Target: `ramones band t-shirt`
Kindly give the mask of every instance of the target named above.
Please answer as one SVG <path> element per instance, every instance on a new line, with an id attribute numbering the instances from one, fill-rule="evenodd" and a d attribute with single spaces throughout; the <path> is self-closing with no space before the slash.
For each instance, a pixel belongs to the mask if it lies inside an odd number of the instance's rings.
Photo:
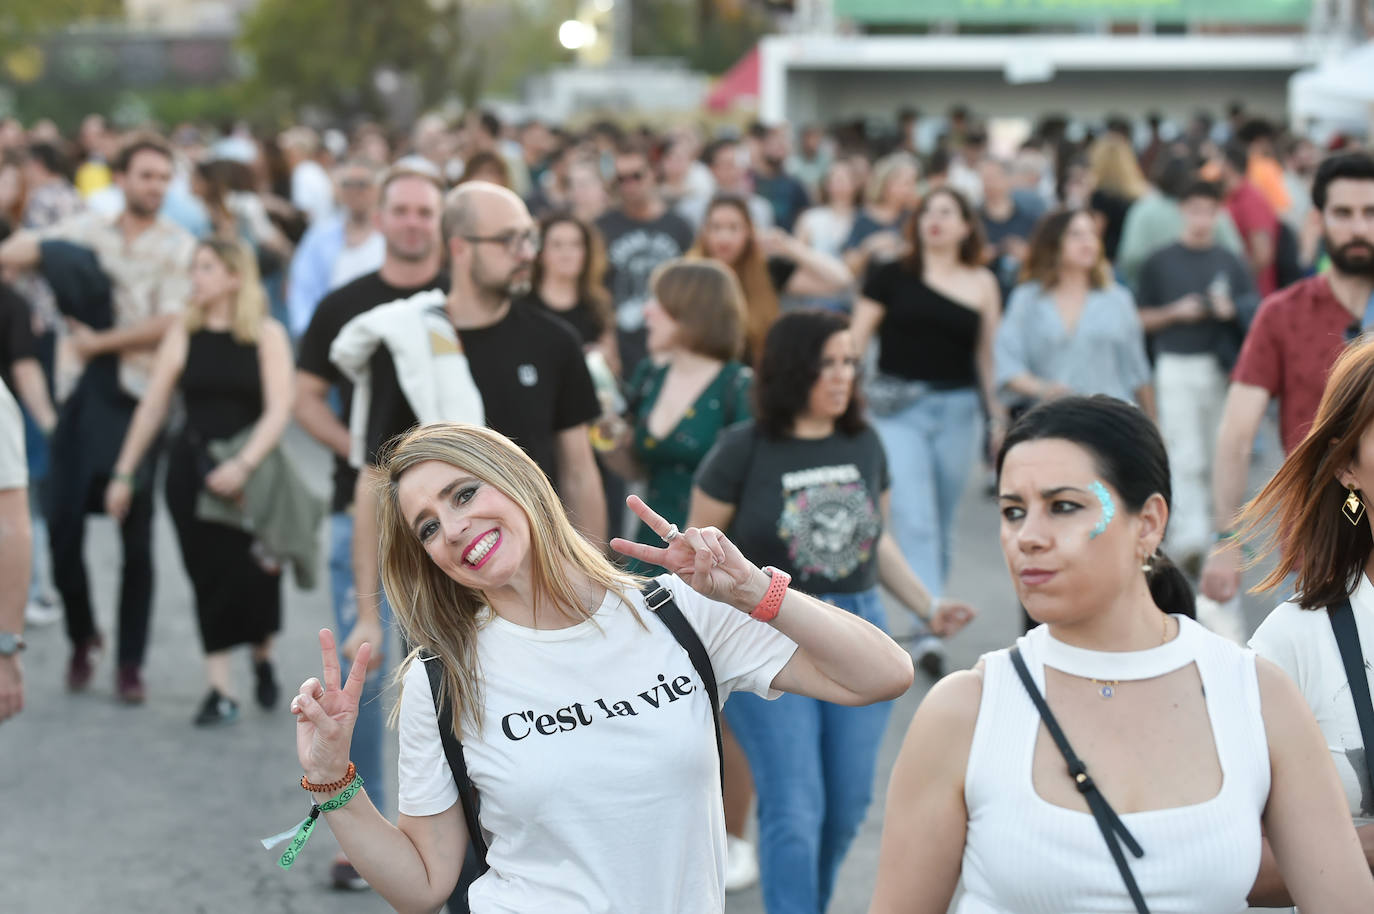
<path id="1" fill-rule="evenodd" d="M 737 506 L 727 535 L 756 564 L 769 564 L 789 573 L 800 590 L 816 594 L 861 592 L 877 584 L 877 541 L 882 532 L 881 496 L 890 486 L 885 452 L 875 431 L 867 427 L 854 436 L 838 431 L 823 439 L 771 439 L 756 430 L 755 422 L 745 422 L 725 430 L 698 468 L 694 484 L 713 499 Z"/>

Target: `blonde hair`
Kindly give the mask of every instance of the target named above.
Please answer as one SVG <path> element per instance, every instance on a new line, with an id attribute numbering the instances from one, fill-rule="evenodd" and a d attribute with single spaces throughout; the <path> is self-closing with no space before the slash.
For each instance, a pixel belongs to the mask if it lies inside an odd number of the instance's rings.
<path id="1" fill-rule="evenodd" d="M 398 668 L 394 681 L 401 684 L 411 663 L 421 656 L 437 655 L 445 666 L 440 698 L 450 703 L 455 735 L 461 738 L 466 723 L 479 733 L 483 722 L 481 678 L 477 652 L 478 616 L 487 601 L 484 595 L 451 579 L 432 561 L 400 508 L 398 490 L 401 477 L 416 465 L 435 460 L 462 470 L 509 497 L 523 512 L 530 528 L 530 556 L 535 604 L 551 601 L 564 615 L 579 622 L 593 617 L 574 586 L 581 578 L 626 597 L 631 590 L 638 590 L 642 580 L 615 567 L 573 527 L 547 477 L 535 462 L 508 438 L 487 428 L 462 423 L 438 423 L 412 429 L 385 447 L 380 461 L 384 477 L 379 494 L 380 561 L 382 582 L 404 636 L 413 649 Z M 396 721 L 399 704 L 391 716 Z"/>
<path id="2" fill-rule="evenodd" d="M 872 205 L 881 205 L 889 183 L 894 174 L 903 168 L 911 169 L 915 178 L 920 178 L 920 162 L 913 156 L 904 152 L 895 152 L 881 158 L 873 166 L 870 173 L 864 195 L 865 202 Z"/>
<path id="3" fill-rule="evenodd" d="M 260 281 L 256 255 L 250 247 L 241 242 L 215 238 L 199 241 L 197 248 L 209 250 L 231 274 L 239 278 L 240 286 L 234 298 L 231 328 L 232 336 L 237 342 L 245 344 L 258 342 L 263 322 L 267 319 L 269 307 L 266 293 Z M 206 303 L 193 299 L 188 303 L 184 316 L 185 327 L 188 334 L 204 328 L 206 317 Z"/>
<path id="4" fill-rule="evenodd" d="M 1109 132 L 1094 142 L 1090 148 L 1088 157 L 1091 171 L 1097 188 L 1131 200 L 1141 197 L 1149 190 L 1149 184 L 1140 167 L 1134 151 L 1128 141 L 1119 135 Z"/>

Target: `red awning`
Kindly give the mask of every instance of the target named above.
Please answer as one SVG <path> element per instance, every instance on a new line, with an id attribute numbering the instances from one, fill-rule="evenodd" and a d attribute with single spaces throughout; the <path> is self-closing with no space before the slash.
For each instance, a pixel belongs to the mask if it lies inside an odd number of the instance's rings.
<path id="1" fill-rule="evenodd" d="M 718 80 L 706 98 L 705 103 L 708 108 L 715 111 L 725 111 L 739 104 L 753 102 L 758 99 L 760 84 L 760 59 L 759 48 L 755 46 L 724 74 Z"/>

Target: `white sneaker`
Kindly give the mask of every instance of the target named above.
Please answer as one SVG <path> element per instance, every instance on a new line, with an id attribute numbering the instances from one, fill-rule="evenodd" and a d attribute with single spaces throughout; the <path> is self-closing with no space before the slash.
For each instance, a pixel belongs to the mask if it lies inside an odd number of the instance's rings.
<path id="1" fill-rule="evenodd" d="M 759 872 L 756 852 L 754 846 L 743 839 L 728 834 L 727 839 L 727 855 L 725 877 L 725 892 L 731 893 L 750 888 L 758 882 Z"/>
<path id="2" fill-rule="evenodd" d="M 25 619 L 26 625 L 34 627 L 41 627 L 53 624 L 63 619 L 63 610 L 47 598 L 40 598 L 28 603 L 25 608 Z"/>

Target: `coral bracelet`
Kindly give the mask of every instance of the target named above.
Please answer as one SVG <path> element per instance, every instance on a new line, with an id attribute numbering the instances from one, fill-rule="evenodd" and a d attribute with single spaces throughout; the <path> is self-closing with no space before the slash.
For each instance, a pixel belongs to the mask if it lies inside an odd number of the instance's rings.
<path id="1" fill-rule="evenodd" d="M 771 577 L 769 585 L 763 597 L 751 614 L 751 618 L 763 622 L 771 622 L 777 615 L 784 599 L 791 580 L 790 575 L 785 572 L 771 566 L 765 566 L 762 570 Z"/>

